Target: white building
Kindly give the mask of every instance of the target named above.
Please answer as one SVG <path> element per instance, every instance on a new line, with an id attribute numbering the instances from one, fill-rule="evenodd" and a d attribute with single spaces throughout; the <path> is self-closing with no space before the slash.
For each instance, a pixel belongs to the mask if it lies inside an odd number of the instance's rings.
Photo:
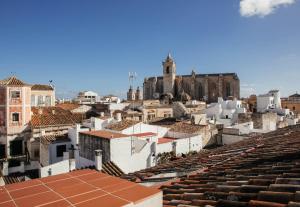
<path id="1" fill-rule="evenodd" d="M 268 94 L 259 95 L 257 98 L 257 112 L 262 113 L 263 113 L 269 110 L 280 109 L 281 109 L 281 104 L 280 91 L 278 90 L 272 90 L 267 93 Z"/>
<path id="2" fill-rule="evenodd" d="M 82 129 L 79 135 L 79 147 L 80 163 L 77 165 L 81 167 L 95 165 L 95 161 L 94 150 L 102 150 L 102 163 L 112 162 L 118 166 L 123 172 L 128 173 L 151 167 L 156 165 L 156 158 L 160 153 L 169 152 L 173 152 L 177 155 L 186 154 L 193 151 L 200 151 L 202 148 L 202 139 L 201 135 L 175 132 L 171 132 L 169 128 L 159 126 L 144 124 L 141 122 L 137 122 L 126 120 L 112 124 L 111 124 L 104 130 L 96 130 L 90 131 Z"/>
<path id="3" fill-rule="evenodd" d="M 257 111 L 260 113 L 272 112 L 277 114 L 278 116 L 278 122 L 286 121 L 287 125 L 294 125 L 298 122 L 298 118 L 296 118 L 293 112 L 288 109 L 286 109 L 282 108 L 281 103 L 280 91 L 278 90 L 271 90 L 267 94 L 261 95 L 260 94 L 257 98 Z"/>
<path id="4" fill-rule="evenodd" d="M 242 105 L 242 101 L 234 99 L 235 100 L 228 100 L 224 101 L 223 98 L 219 97 L 218 99 L 218 103 L 213 103 L 208 105 L 207 109 L 204 110 L 204 112 L 207 116 L 207 118 L 211 120 L 215 123 L 216 122 L 224 123 L 226 125 L 230 125 L 234 123 L 236 118 L 238 114 L 245 113 L 246 113 L 246 109 Z"/>
<path id="5" fill-rule="evenodd" d="M 82 91 L 84 92 L 79 92 L 78 97 L 77 95 L 76 101 L 80 103 L 81 104 L 93 104 L 100 101 L 100 98 L 96 92 L 90 91 Z"/>

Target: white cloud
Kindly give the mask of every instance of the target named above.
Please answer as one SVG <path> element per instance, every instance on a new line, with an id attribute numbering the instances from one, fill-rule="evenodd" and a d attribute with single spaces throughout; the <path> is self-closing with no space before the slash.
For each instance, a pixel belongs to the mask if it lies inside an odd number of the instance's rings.
<path id="1" fill-rule="evenodd" d="M 295 0 L 241 0 L 240 3 L 240 14 L 243 16 L 248 17 L 257 15 L 262 17 L 270 14 L 274 12 L 274 10 L 281 6 L 286 6 L 295 3 Z"/>

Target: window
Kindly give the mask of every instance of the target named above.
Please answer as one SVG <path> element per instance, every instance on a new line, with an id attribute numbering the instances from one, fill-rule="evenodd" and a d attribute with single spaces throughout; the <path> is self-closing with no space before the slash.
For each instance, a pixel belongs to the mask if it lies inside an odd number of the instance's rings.
<path id="1" fill-rule="evenodd" d="M 12 113 L 12 121 L 15 122 L 19 122 L 19 117 L 20 119 L 19 114 L 20 113 Z"/>
<path id="2" fill-rule="evenodd" d="M 170 72 L 170 67 L 168 65 L 166 68 L 166 73 L 169 74 Z"/>
<path id="3" fill-rule="evenodd" d="M 47 106 L 51 106 L 51 96 L 46 96 L 45 99 L 45 105 Z"/>
<path id="4" fill-rule="evenodd" d="M 35 95 L 31 95 L 31 106 L 36 106 L 35 101 Z"/>
<path id="5" fill-rule="evenodd" d="M 295 105 L 294 107 L 293 105 L 293 111 L 297 110 L 296 109 Z"/>
<path id="6" fill-rule="evenodd" d="M 6 148 L 4 144 L 0 144 L 0 159 L 3 158 L 7 157 L 6 156 L 5 150 Z"/>
<path id="7" fill-rule="evenodd" d="M 230 83 L 227 83 L 226 86 L 226 95 L 227 97 L 231 96 L 231 87 Z"/>
<path id="8" fill-rule="evenodd" d="M 12 99 L 16 99 L 20 98 L 20 91 L 11 91 L 11 97 Z"/>
<path id="9" fill-rule="evenodd" d="M 60 145 L 56 147 L 56 156 L 59 157 L 63 157 L 63 153 L 66 152 L 66 145 Z"/>
<path id="10" fill-rule="evenodd" d="M 39 106 L 43 105 L 43 96 L 38 96 L 38 101 L 37 105 Z"/>

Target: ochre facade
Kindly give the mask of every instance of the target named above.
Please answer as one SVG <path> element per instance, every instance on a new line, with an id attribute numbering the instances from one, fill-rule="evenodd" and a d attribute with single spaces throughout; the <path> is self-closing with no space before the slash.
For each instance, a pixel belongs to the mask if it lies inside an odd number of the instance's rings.
<path id="1" fill-rule="evenodd" d="M 236 73 L 205 74 L 196 74 L 193 70 L 191 75 L 176 75 L 176 65 L 170 54 L 166 59 L 163 63 L 163 76 L 155 77 L 145 78 L 143 86 L 143 92 L 144 100 L 157 99 L 163 98 L 164 96 L 168 96 L 174 100 L 182 101 L 184 99 L 189 99 L 205 101 L 209 103 L 213 102 L 217 102 L 218 96 L 228 100 L 229 97 L 240 98 L 240 82 L 238 77 Z"/>

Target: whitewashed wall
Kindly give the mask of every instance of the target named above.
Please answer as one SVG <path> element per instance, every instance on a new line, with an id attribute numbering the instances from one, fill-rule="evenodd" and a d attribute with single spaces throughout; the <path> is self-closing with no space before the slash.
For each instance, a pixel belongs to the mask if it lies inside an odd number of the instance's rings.
<path id="1" fill-rule="evenodd" d="M 249 137 L 242 136 L 238 135 L 222 134 L 222 143 L 225 145 L 229 145 L 243 140 L 249 138 Z"/>
<path id="2" fill-rule="evenodd" d="M 168 143 L 157 144 L 157 149 L 156 147 L 157 151 L 156 149 L 156 154 L 167 152 L 171 152 L 173 150 L 172 143 L 173 142 L 166 142 Z"/>
<path id="3" fill-rule="evenodd" d="M 110 145 L 111 161 L 112 161 L 118 166 L 126 173 L 133 172 L 150 167 L 152 165 L 151 162 L 151 145 L 156 143 L 151 142 L 146 144 L 140 151 L 141 152 L 132 154 L 131 141 L 131 137 L 127 137 L 129 138 L 116 138 L 111 140 Z"/>
<path id="4" fill-rule="evenodd" d="M 66 151 L 71 148 L 71 142 L 60 142 L 62 143 L 58 143 L 50 144 L 49 147 L 49 164 L 53 164 L 59 162 L 63 160 L 63 155 L 62 157 L 58 157 L 56 156 L 57 154 L 56 155 L 57 150 L 56 147 L 62 145 L 66 145 Z"/>
<path id="5" fill-rule="evenodd" d="M 152 125 L 145 124 L 141 122 L 133 126 L 128 128 L 121 131 L 121 133 L 126 134 L 133 134 L 150 132 L 155 133 L 159 136 L 157 137 L 163 137 L 169 130 L 168 128 L 164 127 L 163 127 Z"/>
<path id="6" fill-rule="evenodd" d="M 69 172 L 70 170 L 70 165 L 69 160 L 64 160 L 62 161 L 48 166 L 40 168 L 40 178 L 49 176 L 49 171 L 51 168 L 51 175 L 55 175 Z"/>

